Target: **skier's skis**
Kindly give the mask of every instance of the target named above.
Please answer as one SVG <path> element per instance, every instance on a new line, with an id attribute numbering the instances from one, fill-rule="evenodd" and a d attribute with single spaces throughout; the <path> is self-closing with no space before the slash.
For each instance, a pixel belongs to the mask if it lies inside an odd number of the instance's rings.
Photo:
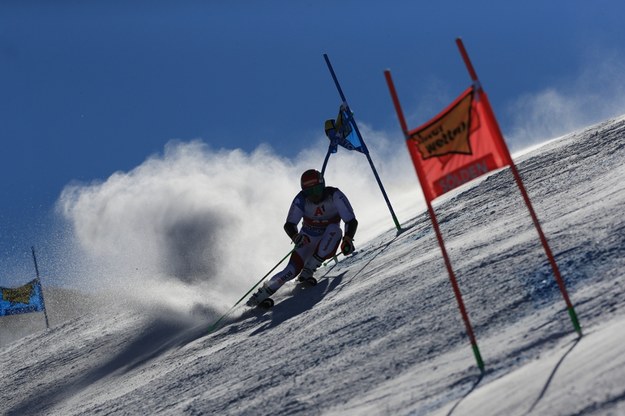
<path id="1" fill-rule="evenodd" d="M 263 309 L 265 310 L 270 309 L 274 306 L 275 302 L 272 298 L 267 298 L 254 306 L 254 308 Z M 298 286 L 304 288 L 312 287 L 318 284 L 317 280 L 313 277 L 310 277 L 303 280 L 298 280 Z"/>

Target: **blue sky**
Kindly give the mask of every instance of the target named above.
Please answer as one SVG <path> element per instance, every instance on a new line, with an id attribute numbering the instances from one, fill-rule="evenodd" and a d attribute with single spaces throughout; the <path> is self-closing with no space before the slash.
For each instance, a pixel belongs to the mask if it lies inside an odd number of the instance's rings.
<path id="1" fill-rule="evenodd" d="M 453 39 L 461 35 L 492 104 L 512 150 L 560 132 L 574 124 L 595 122 L 625 110 L 619 97 L 625 58 L 625 5 L 618 0 L 501 2 L 497 1 L 332 1 L 4 1 L 0 2 L 0 240 L 0 258 L 45 239 L 45 225 L 62 190 L 68 183 L 106 180 L 114 172 L 131 170 L 153 154 L 162 152 L 167 141 L 200 139 L 213 148 L 252 150 L 262 143 L 271 145 L 276 154 L 290 159 L 323 134 L 323 120 L 333 117 L 340 102 L 322 56 L 328 53 L 358 121 L 397 138 L 398 146 L 404 146 L 382 71 L 390 67 L 411 128 L 426 121 L 469 85 L 469 79 Z M 544 125 L 526 138 L 531 123 Z M 596 94 L 591 104 L 585 105 L 584 95 Z M 549 99 L 549 111 L 535 110 Z"/>

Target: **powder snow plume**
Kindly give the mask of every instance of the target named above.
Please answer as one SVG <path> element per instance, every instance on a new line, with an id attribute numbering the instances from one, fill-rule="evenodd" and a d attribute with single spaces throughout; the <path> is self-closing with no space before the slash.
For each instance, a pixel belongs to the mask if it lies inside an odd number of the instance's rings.
<path id="1" fill-rule="evenodd" d="M 241 150 L 214 150 L 200 140 L 188 142 L 172 141 L 166 145 L 163 154 L 153 156 L 129 172 L 117 172 L 101 183 L 67 185 L 56 206 L 71 229 L 64 242 L 66 255 L 63 273 L 71 279 L 71 284 L 97 291 L 112 291 L 152 304 L 163 304 L 185 310 L 198 304 L 220 309 L 229 307 L 277 263 L 292 247 L 282 228 L 289 205 L 299 189 L 299 176 L 310 167 L 320 169 L 328 142 L 320 138 L 318 143 L 291 160 L 276 155 L 269 147 L 261 146 L 249 154 Z M 331 157 L 326 174 L 326 182 L 343 190 L 351 200 L 362 226 L 355 242 L 363 242 L 377 233 L 395 227 L 364 154 L 343 150 Z M 414 215 L 419 209 L 420 192 L 402 141 L 389 148 L 387 139 L 365 127 L 364 131 L 370 136 L 372 153 L 378 152 L 377 167 L 391 198 L 398 196 L 398 207 L 407 205 Z M 410 198 L 399 197 L 399 191 L 410 188 Z"/>
<path id="2" fill-rule="evenodd" d="M 592 48 L 592 50 L 582 52 L 584 65 L 579 73 L 569 79 L 563 79 L 552 85 L 539 90 L 524 93 L 502 110 L 507 112 L 512 121 L 507 137 L 508 146 L 514 151 L 561 136 L 571 131 L 623 114 L 625 110 L 625 56 L 622 51 L 606 50 Z"/>

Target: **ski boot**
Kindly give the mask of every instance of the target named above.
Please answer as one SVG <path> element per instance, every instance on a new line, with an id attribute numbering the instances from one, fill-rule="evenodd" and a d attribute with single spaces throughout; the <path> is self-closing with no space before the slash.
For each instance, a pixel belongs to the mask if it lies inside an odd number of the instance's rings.
<path id="1" fill-rule="evenodd" d="M 315 271 L 310 269 L 304 268 L 298 278 L 299 283 L 305 286 L 309 287 L 314 286 L 317 284 L 317 280 L 313 277 L 314 272 Z"/>
<path id="2" fill-rule="evenodd" d="M 249 300 L 246 303 L 247 306 L 252 307 L 270 308 L 274 305 L 274 301 L 269 297 L 276 291 L 271 290 L 265 283 L 261 288 L 259 288 L 257 292 L 251 296 Z"/>
<path id="3" fill-rule="evenodd" d="M 315 272 L 323 262 L 323 259 L 320 258 L 315 254 L 307 260 L 302 271 L 299 276 L 298 279 L 299 282 L 306 286 L 314 286 L 317 284 L 317 280 L 313 276 Z"/>

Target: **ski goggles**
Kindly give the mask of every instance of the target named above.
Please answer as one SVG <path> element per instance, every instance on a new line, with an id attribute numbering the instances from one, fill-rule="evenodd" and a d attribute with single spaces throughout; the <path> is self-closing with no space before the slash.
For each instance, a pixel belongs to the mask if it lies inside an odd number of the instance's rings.
<path id="1" fill-rule="evenodd" d="M 312 196 L 317 197 L 322 195 L 324 189 L 324 185 L 322 184 L 318 184 L 307 188 L 303 190 L 304 196 L 308 197 Z"/>

